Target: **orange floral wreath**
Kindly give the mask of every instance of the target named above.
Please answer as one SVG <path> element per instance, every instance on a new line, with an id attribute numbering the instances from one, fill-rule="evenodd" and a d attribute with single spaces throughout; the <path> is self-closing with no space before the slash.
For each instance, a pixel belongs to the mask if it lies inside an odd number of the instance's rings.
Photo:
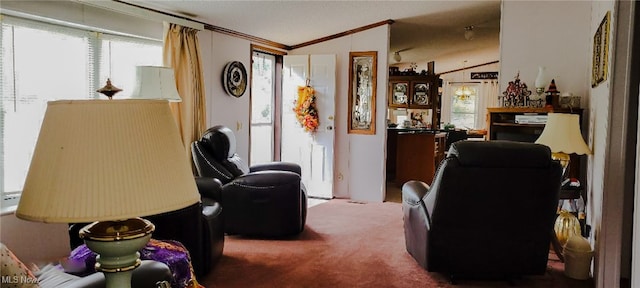
<path id="1" fill-rule="evenodd" d="M 296 115 L 298 121 L 305 131 L 313 133 L 317 131 L 319 124 L 319 120 L 318 113 L 316 105 L 316 101 L 315 90 L 310 86 L 298 86 L 298 99 L 293 102 L 295 106 L 293 109 Z"/>

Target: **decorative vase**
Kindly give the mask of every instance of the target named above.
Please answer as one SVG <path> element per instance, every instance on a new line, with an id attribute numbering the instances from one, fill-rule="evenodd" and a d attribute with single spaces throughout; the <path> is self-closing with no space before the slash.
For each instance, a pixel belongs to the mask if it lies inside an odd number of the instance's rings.
<path id="1" fill-rule="evenodd" d="M 568 239 L 572 236 L 581 236 L 581 230 L 579 221 L 576 216 L 569 212 L 563 209 L 559 213 L 558 217 L 557 217 L 555 222 L 554 229 L 557 238 L 561 245 L 564 246 Z"/>

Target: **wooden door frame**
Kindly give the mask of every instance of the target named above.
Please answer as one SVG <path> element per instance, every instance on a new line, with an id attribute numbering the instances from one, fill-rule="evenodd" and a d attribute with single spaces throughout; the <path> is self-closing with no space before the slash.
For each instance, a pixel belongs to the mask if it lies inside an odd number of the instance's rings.
<path id="1" fill-rule="evenodd" d="M 602 209 L 599 237 L 596 242 L 598 258 L 595 264 L 595 280 L 596 287 L 620 287 L 621 276 L 629 271 L 623 271 L 622 261 L 626 261 L 622 254 L 622 249 L 631 249 L 629 242 L 632 236 L 630 231 L 632 227 L 629 221 L 633 221 L 633 195 L 635 190 L 636 148 L 638 129 L 638 58 L 639 54 L 634 52 L 634 42 L 637 42 L 637 25 L 635 18 L 638 13 L 634 1 L 615 1 L 615 9 L 615 36 L 613 45 L 615 53 L 612 58 L 611 80 L 607 145 L 605 153 L 605 161 Z M 634 257 L 636 264 L 640 253 L 636 251 Z M 635 249 L 640 248 L 636 242 Z"/>
<path id="2" fill-rule="evenodd" d="M 249 83 L 252 83 L 253 77 L 253 54 L 257 52 L 271 55 L 275 57 L 274 101 L 273 106 L 274 111 L 272 120 L 274 129 L 274 137 L 273 155 L 274 161 L 280 161 L 281 141 L 281 119 L 282 111 L 281 113 L 282 103 L 282 80 L 283 56 L 288 54 L 287 52 L 259 45 L 251 44 L 250 51 L 250 56 L 251 66 Z M 252 95 L 250 92 L 249 107 L 249 151 L 251 151 L 251 127 Z M 248 160 L 251 164 L 250 154 Z"/>

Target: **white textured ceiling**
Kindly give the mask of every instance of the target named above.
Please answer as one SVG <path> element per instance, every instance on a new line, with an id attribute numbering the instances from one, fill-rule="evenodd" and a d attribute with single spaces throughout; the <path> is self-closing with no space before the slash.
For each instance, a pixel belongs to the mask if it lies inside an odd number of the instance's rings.
<path id="1" fill-rule="evenodd" d="M 391 27 L 390 52 L 401 51 L 402 62 L 436 61 L 441 58 L 454 57 L 464 58 L 467 53 L 479 50 L 493 49 L 498 50 L 499 42 L 500 10 L 500 0 L 432 1 L 305 1 L 227 1 L 205 0 L 128 0 L 135 4 L 188 17 L 205 23 L 262 38 L 286 45 L 295 45 L 389 19 L 396 21 Z M 464 38 L 464 27 L 474 25 L 475 38 L 469 41 Z M 389 54 L 390 64 L 395 62 Z"/>

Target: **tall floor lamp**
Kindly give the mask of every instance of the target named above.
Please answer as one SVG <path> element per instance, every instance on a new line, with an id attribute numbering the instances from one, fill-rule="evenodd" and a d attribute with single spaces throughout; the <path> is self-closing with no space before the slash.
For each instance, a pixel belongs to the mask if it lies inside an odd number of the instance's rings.
<path id="1" fill-rule="evenodd" d="M 16 214 L 21 219 L 49 223 L 76 223 L 97 221 L 83 228 L 80 233 L 89 249 L 98 254 L 96 268 L 104 273 L 108 287 L 130 287 L 132 270 L 140 264 L 138 251 L 146 245 L 154 229 L 154 225 L 141 217 L 184 208 L 200 201 L 199 195 L 189 162 L 185 155 L 178 129 L 166 100 L 79 100 L 49 102 Z"/>

